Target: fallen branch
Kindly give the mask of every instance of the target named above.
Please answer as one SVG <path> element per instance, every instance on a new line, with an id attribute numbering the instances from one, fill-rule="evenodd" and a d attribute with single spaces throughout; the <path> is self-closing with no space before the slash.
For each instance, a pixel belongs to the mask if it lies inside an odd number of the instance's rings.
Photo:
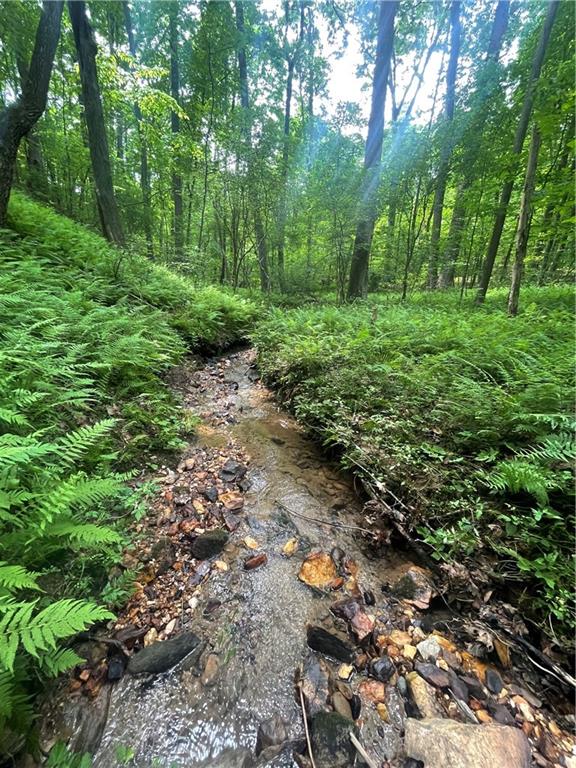
<path id="1" fill-rule="evenodd" d="M 340 529 L 355 530 L 360 531 L 374 537 L 375 533 L 367 529 L 357 526 L 334 522 L 327 521 L 322 519 L 312 517 L 295 511 L 285 506 L 282 502 L 275 500 L 275 504 L 290 515 L 293 515 L 318 524 L 326 525 Z"/>
<path id="2" fill-rule="evenodd" d="M 378 768 L 377 763 L 371 758 L 362 745 L 353 732 L 350 732 L 350 739 L 352 743 L 369 768 Z"/>
<path id="3" fill-rule="evenodd" d="M 302 690 L 302 681 L 299 681 L 297 685 L 299 691 L 305 732 L 306 739 L 308 752 L 311 762 L 312 768 L 316 768 L 316 766 L 313 755 L 306 713 L 303 691 Z"/>

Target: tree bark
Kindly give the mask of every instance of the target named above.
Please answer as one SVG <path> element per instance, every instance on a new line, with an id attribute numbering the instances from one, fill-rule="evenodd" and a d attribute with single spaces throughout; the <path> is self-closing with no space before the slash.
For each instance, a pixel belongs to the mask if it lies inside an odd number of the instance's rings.
<path id="1" fill-rule="evenodd" d="M 488 289 L 501 237 L 514 184 L 514 177 L 526 135 L 535 97 L 536 86 L 540 75 L 552 29 L 559 4 L 559 0 L 553 0 L 549 4 L 545 20 L 540 35 L 533 58 L 530 76 L 525 95 L 520 119 L 516 129 L 512 151 L 513 155 L 512 167 L 502 187 L 490 241 L 482 267 L 480 282 L 475 300 L 476 305 L 483 303 Z"/>
<path id="2" fill-rule="evenodd" d="M 150 177 L 146 136 L 142 124 L 142 113 L 139 105 L 136 101 L 133 107 L 134 115 L 136 120 L 139 143 L 140 165 L 140 181 L 142 197 L 144 230 L 147 247 L 147 257 L 153 260 L 154 256 L 152 229 L 151 194 Z M 131 57 L 136 60 L 136 45 L 133 30 L 129 3 L 123 2 L 124 19 Z"/>
<path id="3" fill-rule="evenodd" d="M 92 168 L 94 178 L 97 204 L 103 233 L 108 240 L 120 246 L 124 245 L 124 237 L 119 213 L 114 192 L 113 181 L 106 130 L 97 73 L 96 60 L 97 48 L 93 32 L 86 15 L 86 8 L 84 0 L 69 0 L 68 6 L 79 63 L 83 102 L 86 120 Z"/>
<path id="4" fill-rule="evenodd" d="M 458 260 L 466 216 L 466 196 L 474 180 L 474 172 L 479 147 L 488 113 L 483 107 L 498 84 L 499 80 L 491 70 L 497 64 L 500 54 L 503 38 L 508 25 L 510 0 L 500 0 L 496 8 L 488 49 L 477 88 L 477 102 L 476 109 L 477 121 L 474 127 L 474 142 L 470 141 L 464 148 L 463 178 L 458 185 L 447 242 L 444 267 L 439 280 L 439 288 L 453 287 L 454 283 L 456 264 Z"/>
<path id="5" fill-rule="evenodd" d="M 22 86 L 22 92 L 15 102 L 6 107 L 0 114 L 0 227 L 6 226 L 7 212 L 18 149 L 22 138 L 28 134 L 45 110 L 50 79 L 60 31 L 63 2 L 46 0 L 43 5 L 30 64 L 26 79 Z"/>
<path id="6" fill-rule="evenodd" d="M 458 0 L 454 0 L 451 4 L 450 11 L 450 54 L 446 79 L 445 116 L 445 125 L 448 133 L 444 140 L 441 151 L 440 166 L 436 182 L 433 206 L 433 216 L 430 247 L 430 258 L 428 272 L 428 289 L 436 289 L 438 281 L 438 268 L 440 239 L 445 195 L 453 146 L 453 138 L 451 128 L 454 116 L 456 79 L 460 47 L 461 26 L 460 19 L 460 8 L 461 4 Z"/>
<path id="7" fill-rule="evenodd" d="M 179 161 L 178 152 L 174 150 L 173 161 L 173 167 L 171 180 L 173 207 L 173 231 L 174 253 L 176 261 L 183 261 L 183 215 L 182 178 L 178 167 Z M 169 8 L 169 33 L 170 55 L 170 93 L 175 102 L 180 104 L 180 81 L 178 47 L 178 2 L 171 2 Z M 171 111 L 171 131 L 177 142 L 180 131 L 180 119 L 177 111 Z"/>
<path id="8" fill-rule="evenodd" d="M 245 31 L 243 7 L 241 0 L 235 0 L 235 9 L 236 27 L 240 38 L 237 51 L 241 105 L 243 112 L 243 120 L 242 129 L 244 141 L 248 156 L 247 160 L 248 174 L 249 179 L 253 176 L 252 160 L 250 155 L 251 151 L 251 123 L 249 93 L 245 45 L 244 38 Z M 269 293 L 271 286 L 268 264 L 268 253 L 266 235 L 261 214 L 257 191 L 254 190 L 253 218 L 259 269 L 261 290 Z"/>
<path id="9" fill-rule="evenodd" d="M 520 289 L 529 235 L 533 194 L 534 190 L 538 157 L 541 141 L 540 133 L 536 124 L 533 127 L 525 180 L 522 195 L 517 227 L 515 245 L 515 258 L 512 271 L 511 285 L 508 300 L 508 314 L 515 317 L 518 312 Z"/>
<path id="10" fill-rule="evenodd" d="M 383 140 L 385 103 L 394 38 L 394 24 L 396 12 L 399 4 L 396 0 L 380 3 L 376 59 L 373 82 L 371 108 L 364 158 L 364 175 L 361 190 L 360 213 L 357 225 L 350 270 L 347 296 L 349 300 L 366 296 L 367 292 L 369 259 L 373 234 L 377 216 L 377 195 L 380 177 L 380 168 Z"/>

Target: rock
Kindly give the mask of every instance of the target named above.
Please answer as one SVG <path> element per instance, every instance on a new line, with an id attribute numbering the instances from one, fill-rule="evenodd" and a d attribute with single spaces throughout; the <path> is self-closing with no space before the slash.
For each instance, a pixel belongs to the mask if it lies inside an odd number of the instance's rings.
<path id="1" fill-rule="evenodd" d="M 349 645 L 337 636 L 329 632 L 322 627 L 318 626 L 307 626 L 307 644 L 312 649 L 346 663 L 350 663 L 353 657 L 353 650 Z"/>
<path id="2" fill-rule="evenodd" d="M 299 542 L 297 538 L 291 538 L 283 545 L 282 552 L 286 557 L 290 557 L 297 551 L 299 546 Z"/>
<path id="3" fill-rule="evenodd" d="M 374 593 L 371 589 L 367 589 L 363 591 L 363 598 L 365 605 L 370 606 L 375 606 L 376 600 Z"/>
<path id="4" fill-rule="evenodd" d="M 467 685 L 451 670 L 448 673 L 450 681 L 450 688 L 457 699 L 458 699 L 467 703 L 469 699 L 469 690 Z"/>
<path id="5" fill-rule="evenodd" d="M 247 467 L 232 459 L 228 459 L 225 463 L 220 472 L 220 478 L 226 482 L 232 482 L 241 479 L 247 473 Z"/>
<path id="6" fill-rule="evenodd" d="M 176 558 L 176 554 L 175 547 L 172 541 L 169 537 L 163 536 L 153 543 L 150 553 L 150 559 L 157 562 L 157 566 L 156 571 L 157 575 L 162 575 L 168 571 L 172 566 Z"/>
<path id="7" fill-rule="evenodd" d="M 107 681 L 117 681 L 123 677 L 126 667 L 126 658 L 122 655 L 116 655 L 110 659 L 107 671 Z"/>
<path id="8" fill-rule="evenodd" d="M 370 674 L 379 681 L 388 682 L 395 672 L 396 670 L 395 665 L 388 656 L 383 656 L 383 657 L 373 660 L 370 665 Z"/>
<path id="9" fill-rule="evenodd" d="M 430 685 L 416 672 L 410 672 L 406 677 L 411 696 L 420 714 L 424 718 L 434 718 L 443 716 L 443 712 L 437 701 L 434 688 Z"/>
<path id="10" fill-rule="evenodd" d="M 491 668 L 486 669 L 486 686 L 491 693 L 495 694 L 499 694 L 503 687 L 503 682 L 498 672 Z"/>
<path id="11" fill-rule="evenodd" d="M 308 715 L 312 716 L 321 711 L 329 711 L 329 707 L 328 703 L 330 684 L 330 671 L 325 661 L 309 653 L 304 660 L 300 677 L 300 683 L 305 702 Z"/>
<path id="12" fill-rule="evenodd" d="M 312 747 L 316 768 L 347 768 L 352 765 L 356 755 L 356 751 L 350 739 L 350 733 L 354 728 L 350 720 L 336 712 L 319 712 L 311 720 L 311 737 Z"/>
<path id="13" fill-rule="evenodd" d="M 487 696 L 483 687 L 479 680 L 475 677 L 471 675 L 466 675 L 461 677 L 461 680 L 465 683 L 468 688 L 471 695 L 480 701 L 486 700 Z"/>
<path id="14" fill-rule="evenodd" d="M 260 553 L 260 554 L 248 557 L 244 561 L 244 570 L 253 570 L 266 564 L 268 560 L 266 553 Z"/>
<path id="15" fill-rule="evenodd" d="M 339 678 L 343 680 L 348 681 L 351 677 L 354 671 L 354 666 L 347 664 L 342 664 L 339 668 L 337 673 Z"/>
<path id="16" fill-rule="evenodd" d="M 146 647 L 130 658 L 127 669 L 132 674 L 142 674 L 146 673 L 155 674 L 164 672 L 170 669 L 198 646 L 201 640 L 191 632 L 186 632 L 176 637 L 162 642 L 156 642 Z"/>
<path id="17" fill-rule="evenodd" d="M 207 687 L 214 685 L 219 668 L 219 657 L 215 654 L 212 653 L 208 655 L 201 678 L 202 684 Z"/>
<path id="18" fill-rule="evenodd" d="M 361 609 L 355 613 L 350 622 L 353 631 L 359 641 L 362 641 L 366 637 L 372 633 L 375 623 L 374 617 L 366 613 Z"/>
<path id="19" fill-rule="evenodd" d="M 369 701 L 374 704 L 378 703 L 385 702 L 386 689 L 384 684 L 379 681 L 364 679 L 357 688 L 360 695 Z"/>
<path id="20" fill-rule="evenodd" d="M 442 648 L 434 636 L 431 636 L 417 644 L 417 650 L 424 661 L 436 660 L 442 651 Z"/>
<path id="21" fill-rule="evenodd" d="M 338 577 L 336 566 L 330 554 L 322 552 L 314 552 L 306 557 L 299 571 L 298 578 L 305 583 L 310 586 L 322 589 L 330 588 L 331 584 Z"/>
<path id="22" fill-rule="evenodd" d="M 427 663 L 416 662 L 415 669 L 422 678 L 432 685 L 438 688 L 444 688 L 449 687 L 451 680 L 448 672 L 439 668 L 433 664 Z"/>
<path id="23" fill-rule="evenodd" d="M 236 530 L 240 524 L 241 518 L 231 512 L 225 511 L 223 515 L 223 519 L 226 526 L 231 533 Z"/>
<path id="24" fill-rule="evenodd" d="M 528 742 L 524 734 L 519 729 L 495 724 L 482 725 L 464 724 L 445 719 L 435 719 L 420 721 L 410 718 L 406 721 L 405 740 L 406 754 L 413 758 L 422 760 L 427 768 L 499 768 L 504 765 L 508 768 L 529 768 L 531 763 L 531 754 Z"/>
<path id="25" fill-rule="evenodd" d="M 417 566 L 413 566 L 392 586 L 392 593 L 397 597 L 422 610 L 427 609 L 432 598 L 436 593 L 430 576 L 427 571 Z"/>
<path id="26" fill-rule="evenodd" d="M 411 644 L 407 644 L 403 646 L 402 655 L 410 661 L 414 660 L 417 653 L 417 648 Z"/>
<path id="27" fill-rule="evenodd" d="M 204 489 L 204 497 L 211 502 L 217 502 L 219 494 L 218 489 L 214 486 Z"/>
<path id="28" fill-rule="evenodd" d="M 222 529 L 215 529 L 201 534 L 192 542 L 191 549 L 192 554 L 196 559 L 205 560 L 221 552 L 228 541 L 229 536 L 228 532 Z"/>
<path id="29" fill-rule="evenodd" d="M 233 512 L 238 511 L 242 509 L 244 505 L 244 498 L 239 492 L 235 491 L 230 491 L 219 495 L 219 499 L 227 511 Z"/>
<path id="30" fill-rule="evenodd" d="M 356 600 L 352 598 L 345 598 L 335 602 L 330 606 L 330 610 L 334 615 L 347 621 L 350 621 L 360 609 L 360 607 Z"/>
<path id="31" fill-rule="evenodd" d="M 351 707 L 349 702 L 341 692 L 337 691 L 332 695 L 332 704 L 335 711 L 344 717 L 345 717 L 353 722 L 352 712 Z"/>
<path id="32" fill-rule="evenodd" d="M 260 755 L 262 751 L 273 746 L 281 745 L 288 740 L 288 734 L 286 725 L 283 719 L 279 715 L 275 715 L 260 724 L 258 730 L 255 751 L 256 756 Z"/>

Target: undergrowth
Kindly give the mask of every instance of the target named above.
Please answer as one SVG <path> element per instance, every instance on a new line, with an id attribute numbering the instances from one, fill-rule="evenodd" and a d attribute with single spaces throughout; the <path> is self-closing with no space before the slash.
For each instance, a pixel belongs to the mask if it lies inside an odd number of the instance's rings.
<path id="1" fill-rule="evenodd" d="M 290 311 L 272 310 L 254 332 L 262 374 L 292 407 L 298 418 L 324 441 L 341 452 L 344 464 L 391 491 L 411 509 L 410 523 L 440 560 L 469 564 L 480 554 L 506 582 L 514 581 L 522 609 L 561 644 L 570 644 L 574 625 L 573 580 L 573 474 L 574 447 L 573 294 L 567 287 L 523 290 L 523 313 L 515 319 L 505 316 L 505 295 L 495 290 L 484 308 L 474 309 L 453 293 L 419 295 L 407 305 L 383 296 L 368 304 Z"/>
<path id="2" fill-rule="evenodd" d="M 0 230 L 0 757 L 19 750 L 34 715 L 30 698 L 44 676 L 54 676 L 80 661 L 64 641 L 95 622 L 111 619 L 110 610 L 126 584 L 106 584 L 106 575 L 121 553 L 125 535 L 115 522 L 120 510 L 137 509 L 126 488 L 127 474 L 119 471 L 142 463 L 142 455 L 179 447 L 182 419 L 161 375 L 182 357 L 187 349 L 214 350 L 242 337 L 255 314 L 251 304 L 211 288 L 197 290 L 190 282 L 143 259 L 114 250 L 98 236 L 15 193 L 10 206 L 10 229 Z"/>

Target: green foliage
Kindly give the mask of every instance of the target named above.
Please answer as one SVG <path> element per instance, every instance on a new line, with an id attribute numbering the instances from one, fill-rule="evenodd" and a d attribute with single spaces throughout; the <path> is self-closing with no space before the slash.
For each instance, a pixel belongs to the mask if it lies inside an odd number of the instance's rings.
<path id="1" fill-rule="evenodd" d="M 384 485 L 413 509 L 413 521 L 438 558 L 462 559 L 484 548 L 500 553 L 502 575 L 517 580 L 529 578 L 534 582 L 526 609 L 541 618 L 551 613 L 557 630 L 569 635 L 575 612 L 569 596 L 571 587 L 573 468 L 574 460 L 572 290 L 551 287 L 525 290 L 525 308 L 521 316 L 510 320 L 502 312 L 506 294 L 495 291 L 481 310 L 460 305 L 457 293 L 416 295 L 411 304 L 399 304 L 390 298 L 378 298 L 370 304 L 283 312 L 271 310 L 254 335 L 262 373 L 292 406 L 297 416 L 329 446 L 336 446 L 347 466 Z"/>
<path id="2" fill-rule="evenodd" d="M 180 411 L 162 379 L 162 373 L 184 356 L 187 347 L 213 349 L 241 338 L 254 313 L 251 304 L 211 289 L 198 291 L 187 281 L 136 257 L 120 255 L 94 234 L 18 195 L 13 195 L 10 210 L 12 229 L 0 231 L 0 729 L 0 755 L 12 749 L 12 734 L 29 731 L 33 711 L 27 703 L 43 678 L 57 675 L 81 662 L 65 641 L 94 623 L 112 618 L 110 611 L 85 598 L 88 594 L 110 607 L 118 606 L 130 593 L 135 574 L 126 570 L 106 585 L 108 571 L 119 558 L 124 540 L 122 530 L 114 520 L 117 511 L 142 515 L 149 487 L 136 494 L 126 487 L 127 474 L 118 472 L 118 464 L 133 465 L 152 451 L 169 450 L 179 445 Z M 86 765 L 80 759 L 53 755 L 54 765 Z"/>

